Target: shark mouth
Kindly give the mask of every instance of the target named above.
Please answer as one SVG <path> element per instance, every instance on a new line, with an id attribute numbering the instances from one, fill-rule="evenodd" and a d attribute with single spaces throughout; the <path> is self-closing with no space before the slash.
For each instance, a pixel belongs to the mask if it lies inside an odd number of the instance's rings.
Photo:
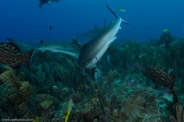
<path id="1" fill-rule="evenodd" d="M 33 51 L 32 50 L 27 52 L 23 54 L 21 54 L 21 52 L 17 46 L 16 46 L 12 43 L 0 43 L 0 63 L 3 64 L 7 65 L 11 67 L 15 68 L 21 64 L 19 63 L 23 63 L 26 66 L 28 66 L 29 60 L 32 55 Z"/>

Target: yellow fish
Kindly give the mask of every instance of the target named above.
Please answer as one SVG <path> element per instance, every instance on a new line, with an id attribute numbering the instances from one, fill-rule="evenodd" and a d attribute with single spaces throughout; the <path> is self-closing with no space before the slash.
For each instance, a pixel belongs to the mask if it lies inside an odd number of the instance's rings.
<path id="1" fill-rule="evenodd" d="M 34 122 L 39 122 L 39 117 L 37 115 L 33 121 Z"/>
<path id="2" fill-rule="evenodd" d="M 125 12 L 127 10 L 122 8 L 117 8 L 118 12 L 119 11 Z"/>
<path id="3" fill-rule="evenodd" d="M 87 91 L 89 88 L 89 87 L 86 83 L 85 88 Z"/>
<path id="4" fill-rule="evenodd" d="M 65 118 L 65 122 L 67 122 L 71 111 L 73 106 L 73 100 L 71 98 L 68 103 L 67 115 L 62 118 Z"/>

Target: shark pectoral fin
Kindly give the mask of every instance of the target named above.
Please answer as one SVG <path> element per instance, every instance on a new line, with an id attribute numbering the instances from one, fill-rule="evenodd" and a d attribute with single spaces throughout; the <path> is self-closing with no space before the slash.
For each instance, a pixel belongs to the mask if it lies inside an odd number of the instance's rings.
<path id="1" fill-rule="evenodd" d="M 80 41 L 78 32 L 76 38 L 77 39 L 72 39 L 73 42 L 72 43 L 77 45 L 80 49 L 84 46 L 82 45 L 81 45 L 79 41 Z"/>
<path id="2" fill-rule="evenodd" d="M 106 43 L 110 45 L 113 41 L 114 42 L 117 37 L 114 37 L 110 39 L 110 40 Z"/>
<path id="3" fill-rule="evenodd" d="M 121 21 L 126 24 L 128 24 L 128 22 L 127 22 L 121 18 Z"/>
<path id="4" fill-rule="evenodd" d="M 97 64 L 99 62 L 97 57 L 95 57 Z"/>
<path id="5" fill-rule="evenodd" d="M 76 39 L 72 39 L 73 42 L 72 43 L 77 45 L 77 47 L 81 49 L 81 48 L 84 46 L 80 44 Z"/>

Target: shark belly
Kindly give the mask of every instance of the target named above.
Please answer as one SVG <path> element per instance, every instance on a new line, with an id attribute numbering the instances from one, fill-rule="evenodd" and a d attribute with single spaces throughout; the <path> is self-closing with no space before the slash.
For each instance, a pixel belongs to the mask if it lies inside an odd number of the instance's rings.
<path id="1" fill-rule="evenodd" d="M 81 50 L 79 55 L 79 59 L 78 62 L 81 67 L 90 68 L 91 68 L 95 67 L 97 62 L 99 61 L 110 45 L 117 37 L 115 37 L 115 36 L 120 28 L 121 20 L 119 17 L 117 20 L 112 23 L 100 33 L 84 46 Z"/>
<path id="2" fill-rule="evenodd" d="M 97 56 L 93 56 L 95 57 L 86 65 L 86 68 L 92 68 L 96 67 L 96 64 L 101 58 L 106 51 L 110 45 L 117 37 L 114 37 L 109 40 L 107 42 L 101 49 L 101 50 L 98 51 L 96 55 Z"/>
<path id="3" fill-rule="evenodd" d="M 42 52 L 49 51 L 55 53 L 60 53 L 68 55 L 73 57 L 78 58 L 79 53 L 77 49 L 73 48 L 75 47 L 68 49 L 70 48 L 62 48 L 62 46 L 44 46 L 46 47 L 43 46 L 36 49 Z"/>

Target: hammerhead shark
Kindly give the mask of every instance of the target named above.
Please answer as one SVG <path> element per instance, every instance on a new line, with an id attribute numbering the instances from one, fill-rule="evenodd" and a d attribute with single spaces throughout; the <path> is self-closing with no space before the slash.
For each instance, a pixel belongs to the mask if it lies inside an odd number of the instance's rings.
<path id="1" fill-rule="evenodd" d="M 100 32 L 87 43 L 81 47 L 78 60 L 78 63 L 81 67 L 86 68 L 92 68 L 96 67 L 96 64 L 101 58 L 111 44 L 117 37 L 115 36 L 121 27 L 120 28 L 121 22 L 125 22 L 123 23 L 128 24 L 127 22 L 120 17 L 107 5 L 108 10 L 117 18 L 112 22 Z"/>

